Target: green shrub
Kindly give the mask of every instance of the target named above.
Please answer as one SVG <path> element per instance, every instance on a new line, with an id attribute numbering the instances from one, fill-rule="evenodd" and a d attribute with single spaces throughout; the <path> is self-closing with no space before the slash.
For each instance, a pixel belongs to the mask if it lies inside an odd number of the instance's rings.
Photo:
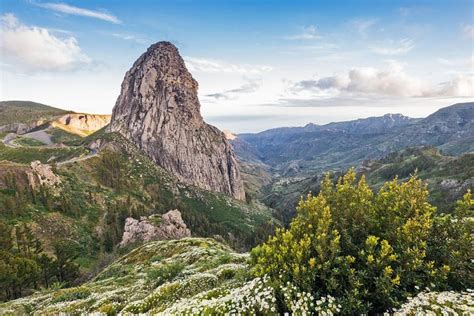
<path id="1" fill-rule="evenodd" d="M 56 293 L 52 299 L 52 303 L 56 303 L 60 302 L 71 301 L 88 298 L 91 294 L 91 293 L 90 289 L 83 287 L 78 287 L 80 288 L 75 288 L 63 290 Z"/>
<path id="2" fill-rule="evenodd" d="M 96 281 L 103 280 L 110 278 L 119 278 L 124 277 L 131 273 L 132 267 L 131 267 L 127 265 L 116 264 L 109 267 L 97 276 Z"/>
<path id="3" fill-rule="evenodd" d="M 112 316 L 117 315 L 120 310 L 122 307 L 123 306 L 119 303 L 113 302 L 107 302 L 99 307 L 97 310 L 100 313 L 104 314 L 108 316 Z"/>
<path id="4" fill-rule="evenodd" d="M 366 183 L 363 176 L 358 182 L 352 169 L 334 185 L 329 176 L 322 181 L 320 194 L 301 201 L 297 209 L 298 214 L 288 229 L 280 229 L 264 244 L 252 250 L 251 259 L 253 266 L 253 273 L 257 276 L 268 275 L 280 286 L 289 282 L 297 287 L 299 291 L 308 293 L 315 297 L 333 296 L 342 305 L 341 312 L 345 314 L 383 312 L 390 308 L 399 306 L 410 296 L 428 287 L 436 289 L 454 286 L 450 282 L 453 278 L 452 261 L 443 259 L 457 252 L 456 274 L 469 273 L 468 269 L 470 253 L 469 246 L 455 246 L 460 241 L 472 244 L 472 235 L 461 234 L 462 238 L 452 232 L 453 245 L 443 245 L 434 241 L 432 235 L 437 233 L 433 223 L 438 221 L 434 216 L 435 209 L 427 202 L 428 192 L 425 185 L 414 176 L 407 182 L 401 183 L 396 179 L 386 184 L 375 194 Z M 454 228 L 450 221 L 444 225 Z M 429 253 L 438 253 L 438 257 L 434 256 Z M 472 281 L 465 280 L 472 286 Z"/>
<path id="5" fill-rule="evenodd" d="M 18 137 L 18 138 L 14 140 L 14 143 L 24 146 L 33 147 L 42 146 L 46 145 L 46 144 L 36 139 L 28 137 Z"/>
<path id="6" fill-rule="evenodd" d="M 184 269 L 185 265 L 180 262 L 174 262 L 172 263 L 164 264 L 152 269 L 147 272 L 147 278 L 148 282 L 152 283 L 155 287 L 164 283 L 172 280 Z"/>
<path id="7" fill-rule="evenodd" d="M 444 265 L 449 266 L 448 283 L 451 288 L 457 290 L 462 290 L 473 287 L 474 281 L 474 262 L 470 259 L 473 257 L 472 246 L 474 243 L 473 235 L 474 229 L 474 201 L 470 192 L 464 195 L 463 199 L 457 202 L 457 205 L 452 214 L 442 215 L 434 218 L 428 241 L 427 257 L 439 266 Z"/>

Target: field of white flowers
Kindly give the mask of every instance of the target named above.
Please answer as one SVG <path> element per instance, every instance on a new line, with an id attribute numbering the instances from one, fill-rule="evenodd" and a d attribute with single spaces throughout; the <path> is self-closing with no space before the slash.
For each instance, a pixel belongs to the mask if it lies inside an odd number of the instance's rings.
<path id="1" fill-rule="evenodd" d="M 0 305 L 0 315 L 15 315 L 32 314 L 45 315 L 94 313 L 96 315 L 136 314 L 169 315 L 278 315 L 278 297 L 285 307 L 288 315 L 337 315 L 341 308 L 336 297 L 331 296 L 315 297 L 308 293 L 299 291 L 297 287 L 290 283 L 275 288 L 274 283 L 268 278 L 251 278 L 249 272 L 248 255 L 235 253 L 229 248 L 211 239 L 197 238 L 187 238 L 179 240 L 151 242 L 132 251 L 109 266 L 93 280 L 78 287 L 55 290 L 44 290 L 33 295 Z M 474 315 L 474 292 L 467 291 L 462 293 L 446 292 L 422 292 L 394 311 L 396 315 Z"/>
<path id="2" fill-rule="evenodd" d="M 428 291 L 419 293 L 416 297 L 410 298 L 408 300 L 403 306 L 395 311 L 394 315 L 474 315 L 474 293 L 471 289 L 467 291 L 459 293 L 457 292 L 430 292 Z"/>

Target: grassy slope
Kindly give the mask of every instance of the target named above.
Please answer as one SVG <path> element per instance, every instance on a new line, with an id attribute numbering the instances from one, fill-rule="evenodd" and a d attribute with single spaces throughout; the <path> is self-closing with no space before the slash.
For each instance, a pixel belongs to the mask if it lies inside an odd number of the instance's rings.
<path id="1" fill-rule="evenodd" d="M 89 152 L 86 148 L 82 147 L 46 148 L 38 147 L 21 147 L 13 148 L 5 146 L 3 143 L 0 143 L 0 161 L 4 160 L 8 161 L 28 164 L 32 161 L 37 160 L 41 161 L 42 163 L 46 163 L 49 159 L 53 159 L 57 161 L 65 160 L 70 158 L 79 156 L 87 154 Z"/>
<path id="2" fill-rule="evenodd" d="M 417 171 L 418 176 L 426 182 L 430 191 L 430 198 L 432 203 L 438 207 L 439 211 L 448 211 L 454 202 L 462 197 L 463 194 L 469 189 L 474 189 L 474 153 L 469 153 L 456 157 L 443 155 L 438 149 L 429 148 L 410 148 L 400 152 L 392 154 L 382 160 L 370 163 L 365 172 L 370 184 L 378 189 L 384 182 L 393 179 L 396 175 L 400 180 L 405 180 Z M 450 181 L 453 185 L 449 186 Z"/>
<path id="3" fill-rule="evenodd" d="M 26 101 L 0 101 L 0 126 L 13 123 L 26 123 L 37 120 L 43 119 L 48 120 L 56 116 L 62 115 L 71 112 L 46 105 L 34 102 Z"/>
<path id="4" fill-rule="evenodd" d="M 51 137 L 52 142 L 57 144 L 62 143 L 67 145 L 69 144 L 73 144 L 79 141 L 83 138 L 82 137 L 78 135 L 57 127 L 51 127 L 46 130 L 46 131 Z"/>
<path id="5" fill-rule="evenodd" d="M 240 286 L 248 277 L 247 255 L 234 253 L 230 248 L 211 239 L 195 238 L 188 238 L 179 240 L 151 242 L 135 249 L 126 255 L 117 260 L 98 275 L 93 280 L 75 288 L 55 290 L 43 290 L 29 297 L 23 298 L 0 305 L 0 315 L 16 315 L 34 312 L 40 314 L 57 314 L 62 312 L 76 314 L 83 312 L 100 312 L 112 315 L 120 311 L 160 313 L 180 299 L 194 296 L 200 293 L 210 291 L 214 297 L 219 295 L 225 294 L 228 289 Z"/>
<path id="6" fill-rule="evenodd" d="M 268 166 L 257 162 L 256 163 L 243 161 L 239 161 L 239 166 L 244 184 L 246 193 L 248 195 L 253 199 L 257 198 L 261 198 L 262 192 L 261 192 L 264 186 L 269 185 L 272 181 L 272 177 Z"/>
<path id="7" fill-rule="evenodd" d="M 30 147 L 34 147 L 43 146 L 46 144 L 36 139 L 28 137 L 17 137 L 14 141 L 14 143 L 19 145 L 21 146 Z"/>
<path id="8" fill-rule="evenodd" d="M 435 148 L 410 148 L 393 154 L 382 160 L 367 162 L 360 168 L 360 172 L 365 174 L 370 185 L 378 189 L 384 181 L 392 180 L 396 175 L 401 180 L 405 180 L 417 170 L 420 178 L 427 182 L 430 193 L 431 202 L 438 207 L 439 211 L 447 211 L 456 200 L 461 198 L 468 188 L 474 188 L 474 153 L 469 153 L 456 157 L 443 155 Z M 315 193 L 319 192 L 319 185 L 323 177 L 320 172 L 311 177 L 295 177 L 283 178 L 262 189 L 264 202 L 281 213 L 285 221 L 294 215 L 293 211 L 300 198 L 309 192 Z M 446 184 L 451 179 L 454 186 L 449 188 Z M 335 175 L 341 175 L 338 171 Z"/>

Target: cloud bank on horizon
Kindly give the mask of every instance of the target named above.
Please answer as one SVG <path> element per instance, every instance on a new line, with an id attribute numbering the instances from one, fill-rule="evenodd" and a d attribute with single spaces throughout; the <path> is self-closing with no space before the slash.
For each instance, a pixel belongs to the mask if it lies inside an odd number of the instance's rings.
<path id="1" fill-rule="evenodd" d="M 453 103 L 474 100 L 474 27 L 472 19 L 473 2 L 461 0 L 454 3 L 446 0 L 437 2 L 415 1 L 408 6 L 404 1 L 379 2 L 375 1 L 347 1 L 344 7 L 326 2 L 284 1 L 273 3 L 224 2 L 203 0 L 198 3 L 123 1 L 119 2 L 79 1 L 45 2 L 47 1 L 6 2 L 0 10 L 1 27 L 0 46 L 1 57 L 0 99 L 26 99 L 86 112 L 110 113 L 117 97 L 123 75 L 133 62 L 152 43 L 161 40 L 169 40 L 178 46 L 187 66 L 199 83 L 203 115 L 213 125 L 238 132 L 256 131 L 273 127 L 303 125 L 309 122 L 322 123 L 398 112 L 413 116 L 424 116 L 439 108 Z M 264 19 L 255 12 L 266 12 Z"/>

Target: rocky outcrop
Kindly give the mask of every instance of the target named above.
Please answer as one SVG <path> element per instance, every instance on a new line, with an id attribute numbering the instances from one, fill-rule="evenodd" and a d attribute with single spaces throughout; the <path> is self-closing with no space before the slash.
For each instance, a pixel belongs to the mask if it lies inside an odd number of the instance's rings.
<path id="1" fill-rule="evenodd" d="M 145 242 L 153 240 L 157 240 L 178 239 L 191 236 L 191 233 L 182 219 L 181 214 L 178 210 L 172 210 L 162 215 L 154 215 L 150 217 L 143 217 L 139 220 L 130 217 L 126 219 L 122 240 L 119 246 L 125 246 L 128 244 L 139 241 L 141 242 Z"/>
<path id="2" fill-rule="evenodd" d="M 37 127 L 42 125 L 46 123 L 46 121 L 44 120 L 36 120 L 38 121 L 34 121 L 27 123 L 13 123 L 0 126 L 0 132 L 2 133 L 9 132 L 17 134 L 24 134 L 29 132 Z"/>
<path id="3" fill-rule="evenodd" d="M 110 131 L 119 133 L 134 143 L 159 165 L 174 174 L 180 181 L 209 190 L 225 193 L 241 200 L 246 197 L 233 149 L 223 133 L 219 129 L 205 123 L 200 113 L 200 105 L 197 95 L 198 84 L 187 70 L 184 62 L 175 46 L 168 42 L 160 42 L 151 46 L 134 64 L 126 74 L 122 84 L 121 91 L 113 111 L 110 127 Z"/>
<path id="4" fill-rule="evenodd" d="M 47 164 L 43 164 L 39 161 L 33 161 L 30 165 L 31 170 L 27 171 L 28 182 L 31 187 L 35 188 L 39 185 L 45 185 L 51 187 L 55 187 L 60 184 L 61 184 L 61 180 L 59 176 L 54 173 L 51 166 Z"/>
<path id="5" fill-rule="evenodd" d="M 80 113 L 74 113 L 70 114 L 67 114 L 59 118 L 52 122 L 53 127 L 57 127 L 65 129 L 70 132 L 83 136 L 94 132 L 104 127 L 109 124 L 111 116 L 109 115 L 88 114 Z"/>

